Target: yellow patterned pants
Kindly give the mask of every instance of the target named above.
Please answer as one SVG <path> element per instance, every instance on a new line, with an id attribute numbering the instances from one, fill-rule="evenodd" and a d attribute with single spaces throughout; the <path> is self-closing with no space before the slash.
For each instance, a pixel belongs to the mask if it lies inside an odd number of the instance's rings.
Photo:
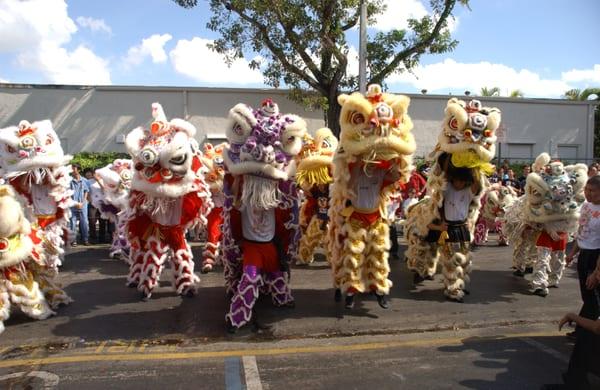
<path id="1" fill-rule="evenodd" d="M 389 226 L 380 218 L 369 225 L 349 217 L 344 225 L 341 232 L 343 236 L 341 243 L 342 247 L 340 259 L 331 259 L 335 287 L 340 289 L 343 294 L 351 294 L 359 292 L 373 291 L 380 295 L 388 295 L 392 283 L 388 278 L 390 270 L 388 262 L 388 251 L 390 246 L 389 237 Z"/>
<path id="2" fill-rule="evenodd" d="M 299 250 L 299 255 L 298 264 L 309 264 L 313 262 L 314 257 L 314 252 L 316 248 L 326 248 L 327 244 L 326 242 L 327 238 L 326 230 L 322 230 L 321 227 L 323 221 L 316 216 L 313 216 L 300 241 Z"/>

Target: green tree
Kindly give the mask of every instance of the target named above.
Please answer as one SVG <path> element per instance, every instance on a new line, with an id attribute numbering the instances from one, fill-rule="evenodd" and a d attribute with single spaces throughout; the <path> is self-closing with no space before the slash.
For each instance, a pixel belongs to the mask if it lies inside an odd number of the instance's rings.
<path id="1" fill-rule="evenodd" d="M 522 98 L 524 97 L 524 93 L 519 89 L 515 89 L 517 90 L 512 90 L 509 95 L 509 97 L 514 98 Z"/>
<path id="2" fill-rule="evenodd" d="M 568 100 L 578 100 L 582 101 L 589 100 L 593 100 L 600 101 L 600 88 L 587 88 L 583 90 L 577 89 L 573 89 L 566 91 L 563 97 Z M 595 106 L 594 119 L 594 158 L 600 158 L 600 105 Z"/>
<path id="3" fill-rule="evenodd" d="M 490 88 L 486 87 L 482 87 L 480 91 L 480 96 L 487 97 L 495 97 L 500 96 L 500 88 L 498 87 L 494 87 Z"/>
<path id="4" fill-rule="evenodd" d="M 308 107 L 325 109 L 327 125 L 339 135 L 338 117 L 341 109 L 337 102 L 337 96 L 343 91 L 356 89 L 358 84 L 357 77 L 349 76 L 348 59 L 350 48 L 345 34 L 359 24 L 360 0 L 209 0 L 212 16 L 206 27 L 220 34 L 211 48 L 224 56 L 226 64 L 251 52 L 262 55 L 262 61 L 252 60 L 249 67 L 261 70 L 265 78 L 265 83 L 276 88 L 284 84 L 290 88 L 292 99 Z M 468 6 L 468 0 L 429 0 L 434 15 L 408 21 L 409 28 L 380 32 L 368 38 L 367 47 L 367 82 L 384 84 L 386 77 L 394 73 L 409 71 L 418 64 L 422 55 L 448 52 L 454 49 L 458 42 L 452 39 L 447 27 L 457 2 Z M 365 0 L 368 4 L 368 21 L 371 25 L 386 9 L 383 0 Z M 199 0 L 172 0 L 181 6 L 188 8 L 196 6 Z"/>

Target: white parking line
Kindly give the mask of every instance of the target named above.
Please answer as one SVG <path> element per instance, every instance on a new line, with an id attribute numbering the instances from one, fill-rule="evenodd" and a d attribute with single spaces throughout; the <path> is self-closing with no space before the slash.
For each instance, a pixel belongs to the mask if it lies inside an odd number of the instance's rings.
<path id="1" fill-rule="evenodd" d="M 560 352 L 541 343 L 537 341 L 530 338 L 522 338 L 521 340 L 537 349 L 542 351 L 567 364 L 569 363 L 569 358 Z"/>
<path id="2" fill-rule="evenodd" d="M 259 374 L 259 373 L 255 356 L 242 356 L 245 375 L 246 389 L 249 390 L 261 390 L 263 389 Z"/>

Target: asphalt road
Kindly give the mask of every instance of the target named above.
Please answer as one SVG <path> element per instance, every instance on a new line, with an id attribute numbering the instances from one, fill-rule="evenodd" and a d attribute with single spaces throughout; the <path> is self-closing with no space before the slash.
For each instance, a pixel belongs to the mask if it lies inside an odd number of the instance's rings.
<path id="1" fill-rule="evenodd" d="M 374 297 L 367 295 L 358 298 L 354 309 L 350 311 L 334 301 L 329 269 L 324 261 L 292 270 L 292 286 L 296 304 L 295 309 L 275 309 L 267 298 L 260 301 L 257 308 L 260 329 L 248 327 L 233 335 L 225 333 L 224 318 L 228 303 L 224 292 L 222 275 L 218 272 L 202 275 L 198 297 L 179 298 L 164 284 L 148 302 L 142 302 L 136 290 L 125 287 L 126 264 L 107 258 L 107 246 L 77 247 L 68 256 L 60 276 L 66 290 L 76 302 L 59 310 L 57 317 L 35 322 L 16 312 L 5 324 L 6 330 L 0 337 L 0 388 L 133 388 L 280 389 L 284 388 L 413 389 L 429 388 L 436 389 L 536 389 L 543 383 L 557 383 L 566 365 L 572 345 L 556 328 L 557 321 L 565 312 L 579 310 L 580 300 L 575 269 L 567 269 L 560 286 L 544 298 L 528 294 L 526 281 L 513 276 L 510 269 L 511 248 L 487 246 L 476 251 L 470 293 L 463 304 L 445 301 L 439 277 L 415 288 L 403 261 L 392 262 L 391 309 L 380 309 Z M 198 259 L 201 248 L 196 246 L 194 250 Z M 167 269 L 162 280 L 171 279 Z"/>

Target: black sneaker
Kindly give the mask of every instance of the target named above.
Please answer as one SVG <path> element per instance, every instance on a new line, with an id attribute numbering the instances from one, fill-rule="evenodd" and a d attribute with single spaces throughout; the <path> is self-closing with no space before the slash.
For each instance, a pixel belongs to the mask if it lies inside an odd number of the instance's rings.
<path id="1" fill-rule="evenodd" d="M 71 245 L 71 247 L 77 247 L 78 246 L 77 242 L 72 242 Z"/>
<path id="2" fill-rule="evenodd" d="M 577 340 L 577 331 L 575 330 L 570 332 L 569 332 L 564 335 L 570 340 L 575 341 Z"/>
<path id="3" fill-rule="evenodd" d="M 91 245 L 89 241 L 86 241 L 82 244 L 85 246 L 90 246 Z"/>
<path id="4" fill-rule="evenodd" d="M 525 272 L 526 274 L 530 274 L 533 273 L 533 267 L 526 267 Z"/>
<path id="5" fill-rule="evenodd" d="M 226 319 L 226 329 L 227 333 L 231 334 L 235 334 L 237 332 L 238 328 L 233 325 L 229 319 Z"/>
<path id="6" fill-rule="evenodd" d="M 336 302 L 340 302 L 342 299 L 342 294 L 340 289 L 335 289 L 334 297 L 334 301 Z"/>
<path id="7" fill-rule="evenodd" d="M 380 295 L 376 293 L 376 296 L 379 306 L 384 309 L 388 309 L 390 307 L 389 302 L 386 295 Z"/>
<path id="8" fill-rule="evenodd" d="M 542 297 L 546 297 L 548 294 L 548 292 L 546 290 L 542 289 L 537 289 L 533 291 L 532 294 L 535 295 Z"/>
<path id="9" fill-rule="evenodd" d="M 354 295 L 347 295 L 345 299 L 345 308 L 348 309 L 353 309 L 354 305 Z"/>
<path id="10" fill-rule="evenodd" d="M 518 269 L 513 272 L 513 275 L 519 277 L 523 277 L 525 276 L 525 272 L 521 271 L 522 270 Z"/>
<path id="11" fill-rule="evenodd" d="M 450 296 L 446 295 L 446 300 L 453 302 L 460 303 L 464 303 L 464 301 L 462 297 L 454 296 Z"/>
<path id="12" fill-rule="evenodd" d="M 426 279 L 419 274 L 420 273 L 415 272 L 413 276 L 413 283 L 414 285 L 418 285 L 422 283 L 422 282 Z"/>

